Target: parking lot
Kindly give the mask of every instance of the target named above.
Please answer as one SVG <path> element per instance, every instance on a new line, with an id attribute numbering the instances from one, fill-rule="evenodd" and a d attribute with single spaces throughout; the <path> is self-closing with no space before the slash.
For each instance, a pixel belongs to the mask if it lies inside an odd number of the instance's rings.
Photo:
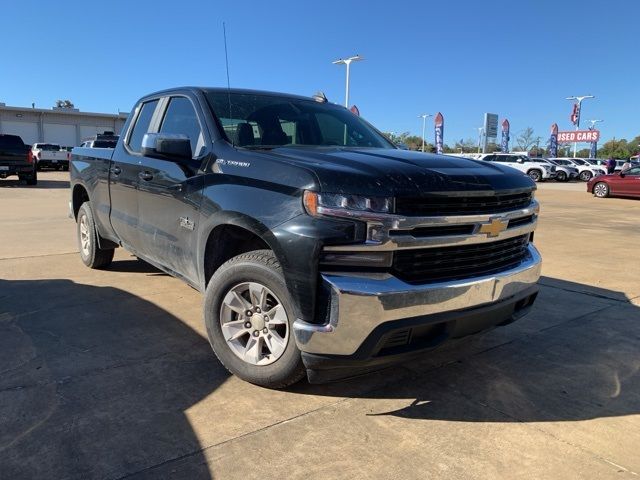
<path id="1" fill-rule="evenodd" d="M 541 292 L 532 313 L 517 323 L 447 346 L 420 360 L 347 382 L 312 386 L 303 382 L 283 392 L 263 389 L 229 376 L 211 352 L 202 322 L 200 293 L 118 249 L 114 263 L 105 272 L 86 269 L 77 253 L 74 223 L 67 216 L 69 172 L 42 172 L 37 187 L 27 187 L 12 179 L 0 181 L 0 478 L 6 478 L 488 478 L 637 478 L 640 469 L 640 261 L 638 253 L 640 201 L 614 198 L 596 199 L 586 193 L 584 183 L 541 183 L 537 195 L 542 209 L 535 241 L 544 258 Z"/>

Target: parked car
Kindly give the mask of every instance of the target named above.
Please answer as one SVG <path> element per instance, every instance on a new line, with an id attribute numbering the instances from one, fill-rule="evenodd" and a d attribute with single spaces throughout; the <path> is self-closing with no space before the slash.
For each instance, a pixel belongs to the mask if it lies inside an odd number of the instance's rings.
<path id="1" fill-rule="evenodd" d="M 118 140 L 119 136 L 112 133 L 106 134 L 98 134 L 94 137 L 83 142 L 80 146 L 86 148 L 115 148 Z"/>
<path id="2" fill-rule="evenodd" d="M 583 159 L 568 157 L 559 157 L 557 158 L 550 158 L 556 165 L 571 166 L 578 169 L 579 173 L 579 179 L 583 181 L 587 181 L 596 176 L 606 174 L 606 168 L 595 166 Z"/>
<path id="3" fill-rule="evenodd" d="M 528 156 L 520 154 L 497 153 L 479 155 L 477 158 L 484 161 L 497 162 L 518 170 L 527 175 L 536 182 L 542 181 L 555 178 L 556 174 L 556 166 L 550 163 L 545 163 L 532 161 Z"/>
<path id="4" fill-rule="evenodd" d="M 610 196 L 619 196 L 640 197 L 640 166 L 634 166 L 625 173 L 616 173 L 597 177 L 590 180 L 587 184 L 587 192 L 592 193 L 595 197 L 604 198 Z"/>
<path id="5" fill-rule="evenodd" d="M 556 164 L 552 161 L 545 158 L 531 157 L 530 160 L 532 162 L 545 164 L 554 165 L 556 169 L 556 173 L 555 180 L 561 182 L 566 182 L 570 180 L 574 180 L 578 178 L 579 172 L 577 168 L 570 166 L 560 165 Z"/>
<path id="6" fill-rule="evenodd" d="M 37 167 L 29 146 L 24 144 L 20 136 L 7 134 L 0 134 L 0 178 L 4 179 L 10 176 L 18 176 L 19 179 L 25 181 L 29 185 L 37 185 Z"/>
<path id="7" fill-rule="evenodd" d="M 204 292 L 204 316 L 208 336 L 215 354 L 231 372 L 248 381 L 272 388 L 288 386 L 306 376 L 315 383 L 358 374 L 429 351 L 444 341 L 512 322 L 527 312 L 536 298 L 541 259 L 532 243 L 538 212 L 531 179 L 497 162 L 484 162 L 399 150 L 375 128 L 345 108 L 322 99 L 248 90 L 203 88 L 178 88 L 147 95 L 135 105 L 115 149 L 75 148 L 72 155 L 70 213 L 75 218 L 81 259 L 90 268 L 107 268 L 118 246 Z"/>
<path id="8" fill-rule="evenodd" d="M 38 170 L 42 170 L 42 168 L 47 167 L 62 170 L 68 170 L 69 166 L 70 153 L 61 149 L 60 145 L 49 143 L 34 143 L 31 149 L 32 153 L 37 165 Z"/>

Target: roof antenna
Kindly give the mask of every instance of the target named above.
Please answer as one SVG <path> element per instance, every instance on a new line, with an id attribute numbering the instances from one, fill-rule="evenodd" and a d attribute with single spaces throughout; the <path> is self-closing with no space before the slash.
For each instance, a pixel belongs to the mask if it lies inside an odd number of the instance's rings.
<path id="1" fill-rule="evenodd" d="M 223 33 L 224 37 L 225 57 L 226 64 L 227 86 L 228 99 L 229 109 L 229 120 L 232 120 L 232 116 L 230 84 L 229 70 L 228 53 L 227 45 L 226 28 L 225 22 L 223 22 Z M 233 138 L 231 143 L 234 144 Z"/>

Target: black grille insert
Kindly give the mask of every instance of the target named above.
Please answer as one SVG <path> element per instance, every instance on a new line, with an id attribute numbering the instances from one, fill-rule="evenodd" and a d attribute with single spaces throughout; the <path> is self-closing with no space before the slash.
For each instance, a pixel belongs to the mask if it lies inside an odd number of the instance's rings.
<path id="1" fill-rule="evenodd" d="M 396 198 L 396 213 L 401 215 L 414 216 L 468 215 L 505 212 L 526 207 L 532 202 L 532 191 L 512 194 L 490 194 L 479 196 L 428 196 L 420 197 Z"/>
<path id="2" fill-rule="evenodd" d="M 393 266 L 394 274 L 403 280 L 412 283 L 425 283 L 454 280 L 493 274 L 518 266 L 527 256 L 527 247 L 529 240 L 529 234 L 503 240 L 477 244 L 447 247 L 402 250 L 395 252 Z"/>

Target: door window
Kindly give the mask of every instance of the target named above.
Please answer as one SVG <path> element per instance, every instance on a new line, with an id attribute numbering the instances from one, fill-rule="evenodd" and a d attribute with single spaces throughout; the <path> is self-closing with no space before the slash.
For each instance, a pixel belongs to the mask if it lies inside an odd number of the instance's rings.
<path id="1" fill-rule="evenodd" d="M 149 102 L 145 102 L 142 106 L 129 140 L 128 145 L 131 150 L 135 152 L 140 152 L 143 136 L 148 133 L 151 120 L 156 107 L 158 103 L 158 100 L 154 100 Z"/>
<path id="2" fill-rule="evenodd" d="M 192 154 L 195 157 L 202 155 L 204 147 L 204 140 L 198 117 L 192 104 L 188 98 L 184 97 L 172 97 L 166 112 L 159 133 L 178 134 L 186 135 L 189 139 L 191 144 Z"/>

